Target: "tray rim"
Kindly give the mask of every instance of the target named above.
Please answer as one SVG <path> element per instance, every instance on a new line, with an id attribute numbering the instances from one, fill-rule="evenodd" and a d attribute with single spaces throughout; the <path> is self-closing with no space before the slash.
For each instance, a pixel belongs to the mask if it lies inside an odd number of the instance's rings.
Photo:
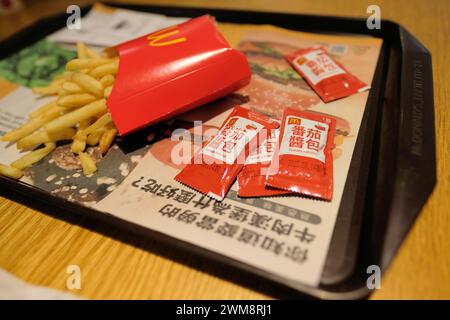
<path id="1" fill-rule="evenodd" d="M 115 228 L 127 230 L 148 236 L 153 239 L 163 239 L 164 244 L 194 253 L 199 256 L 233 267 L 237 267 L 245 272 L 270 281 L 275 284 L 281 284 L 290 288 L 301 294 L 305 294 L 320 298 L 331 299 L 351 299 L 360 298 L 370 295 L 370 290 L 365 287 L 361 287 L 354 290 L 342 292 L 334 292 L 316 287 L 310 287 L 302 284 L 295 286 L 287 279 L 271 273 L 246 264 L 229 257 L 159 232 L 121 219 L 111 214 L 103 212 L 51 195 L 45 191 L 31 185 L 5 177 L 0 176 L 0 186 L 8 188 L 14 193 L 26 197 L 33 194 L 47 198 L 54 202 L 51 206 L 84 216 L 100 221 L 104 221 Z M 143 7 L 161 10 L 177 10 L 181 12 L 191 11 L 198 12 L 198 10 L 227 13 L 235 15 L 243 14 L 272 15 L 279 17 L 287 16 L 296 17 L 307 17 L 311 19 L 325 19 L 331 21 L 342 21 L 361 24 L 364 20 L 356 18 L 309 15 L 286 13 L 275 13 L 254 11 L 191 7 L 163 6 L 141 5 L 126 5 L 118 3 L 105 4 L 116 7 Z M 4 47 L 29 33 L 40 24 L 44 24 L 53 19 L 64 17 L 64 13 L 61 13 L 42 18 L 0 42 L 0 47 Z M 387 24 L 389 28 L 407 32 L 404 28 L 392 21 L 382 20 L 382 24 Z M 425 55 L 431 56 L 429 51 L 422 45 Z M 82 8 L 84 13 L 93 6 L 89 5 Z M 375 31 L 373 36 L 381 36 Z M 368 32 L 360 32 L 366 34 Z M 64 219 L 64 217 L 56 217 Z"/>

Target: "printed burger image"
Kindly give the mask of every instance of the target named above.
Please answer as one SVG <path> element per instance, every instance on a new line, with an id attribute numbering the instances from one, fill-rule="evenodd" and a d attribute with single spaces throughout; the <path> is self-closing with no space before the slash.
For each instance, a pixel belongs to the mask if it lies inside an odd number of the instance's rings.
<path id="1" fill-rule="evenodd" d="M 284 108 L 294 108 L 304 110 L 308 109 L 320 102 L 320 99 L 298 73 L 285 61 L 284 54 L 298 49 L 290 45 L 273 42 L 254 42 L 246 41 L 241 43 L 237 46 L 247 56 L 252 73 L 252 78 L 249 85 L 238 91 L 242 95 L 250 97 L 249 105 L 258 109 L 259 111 L 277 118 L 281 118 L 283 113 Z"/>
<path id="2" fill-rule="evenodd" d="M 238 44 L 238 48 L 246 55 L 251 69 L 252 75 L 250 83 L 236 92 L 248 101 L 244 105 L 269 116 L 281 119 L 285 108 L 290 108 L 300 110 L 308 110 L 320 103 L 321 99 L 308 84 L 285 59 L 284 55 L 298 50 L 300 48 L 280 42 L 270 41 L 243 41 Z M 332 152 L 334 158 L 339 157 L 342 152 L 339 146 L 343 144 L 344 138 L 351 134 L 351 127 L 349 122 L 341 117 L 333 116 L 336 120 L 336 127 L 335 146 Z M 320 114 L 326 115 L 316 111 L 310 111 Z"/>

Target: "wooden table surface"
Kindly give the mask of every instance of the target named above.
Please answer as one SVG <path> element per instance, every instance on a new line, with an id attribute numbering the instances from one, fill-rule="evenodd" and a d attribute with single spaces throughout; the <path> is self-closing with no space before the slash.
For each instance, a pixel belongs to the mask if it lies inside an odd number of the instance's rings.
<path id="1" fill-rule="evenodd" d="M 95 223 L 90 223 L 89 228 L 79 227 L 80 218 L 74 217 L 70 224 L 14 201 L 20 199 L 0 198 L 0 267 L 31 283 L 66 291 L 67 265 L 80 265 L 82 276 L 82 289 L 71 292 L 87 298 L 179 299 L 266 299 L 280 296 L 263 285 L 253 283 L 243 284 L 238 271 L 228 274 L 206 261 L 162 246 L 150 241 Z M 409 1 L 364 1 L 348 0 L 342 1 L 322 0 L 310 1 L 256 0 L 248 1 L 230 0 L 210 1 L 206 0 L 186 1 L 134 1 L 132 2 L 161 4 L 242 9 L 362 17 L 367 17 L 366 7 L 374 2 L 380 6 L 382 18 L 397 21 L 413 33 L 432 53 L 436 120 L 438 172 L 438 184 L 381 282 L 382 288 L 375 291 L 371 299 L 399 299 L 450 298 L 450 191 L 450 67 L 450 18 L 450 1 Z M 0 39 L 5 38 L 43 16 L 64 11 L 69 4 L 86 4 L 94 1 L 53 1 L 25 1 L 25 9 L 15 14 L 0 17 Z M 127 239 L 127 243 L 117 239 Z"/>

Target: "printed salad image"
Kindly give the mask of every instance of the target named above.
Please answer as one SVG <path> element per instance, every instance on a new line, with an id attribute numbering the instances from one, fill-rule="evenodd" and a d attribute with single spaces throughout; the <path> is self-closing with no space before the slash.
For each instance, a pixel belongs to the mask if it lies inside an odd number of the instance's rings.
<path id="1" fill-rule="evenodd" d="M 0 61 L 0 77 L 14 83 L 22 85 L 30 88 L 44 86 L 48 85 L 54 78 L 65 70 L 65 66 L 68 61 L 76 57 L 76 52 L 72 50 L 66 49 L 57 44 L 43 40 L 16 53 L 5 59 Z"/>

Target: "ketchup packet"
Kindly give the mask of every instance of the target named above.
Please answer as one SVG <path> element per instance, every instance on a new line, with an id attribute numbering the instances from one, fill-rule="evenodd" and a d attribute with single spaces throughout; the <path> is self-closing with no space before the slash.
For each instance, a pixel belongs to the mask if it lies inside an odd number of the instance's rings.
<path id="1" fill-rule="evenodd" d="M 281 128 L 279 146 L 276 151 L 267 177 L 266 184 L 268 186 L 323 199 L 331 200 L 333 193 L 333 160 L 331 151 L 334 144 L 335 124 L 335 119 L 328 116 L 287 108 L 284 112 Z"/>
<path id="2" fill-rule="evenodd" d="M 292 53 L 285 55 L 286 60 L 296 69 L 322 99 L 325 103 L 370 89 L 370 86 L 366 84 L 350 73 L 341 64 L 330 57 L 324 48 L 319 47 L 317 48 L 310 48 L 298 50 Z"/>
<path id="3" fill-rule="evenodd" d="M 269 135 L 256 150 L 249 155 L 242 170 L 239 174 L 237 179 L 238 185 L 238 195 L 241 197 L 249 197 L 272 196 L 292 193 L 288 191 L 267 187 L 265 184 L 271 163 L 273 157 L 278 144 L 280 129 L 269 130 Z"/>
<path id="4" fill-rule="evenodd" d="M 244 165 L 246 158 L 256 147 L 259 134 L 262 130 L 268 130 L 276 128 L 278 125 L 275 121 L 257 112 L 237 106 L 233 110 L 215 136 L 211 137 L 205 144 L 201 150 L 194 156 L 192 160 L 174 179 L 219 201 L 223 200 L 238 174 Z"/>
<path id="5" fill-rule="evenodd" d="M 121 135 L 128 134 L 141 128 L 170 118 L 219 98 L 233 92 L 249 83 L 251 75 L 250 69 L 245 55 L 241 52 L 232 48 L 217 28 L 213 17 L 205 15 L 187 21 L 120 44 L 107 50 L 111 54 L 119 54 L 119 68 L 117 72 L 115 83 L 107 103 L 113 121 Z"/>

